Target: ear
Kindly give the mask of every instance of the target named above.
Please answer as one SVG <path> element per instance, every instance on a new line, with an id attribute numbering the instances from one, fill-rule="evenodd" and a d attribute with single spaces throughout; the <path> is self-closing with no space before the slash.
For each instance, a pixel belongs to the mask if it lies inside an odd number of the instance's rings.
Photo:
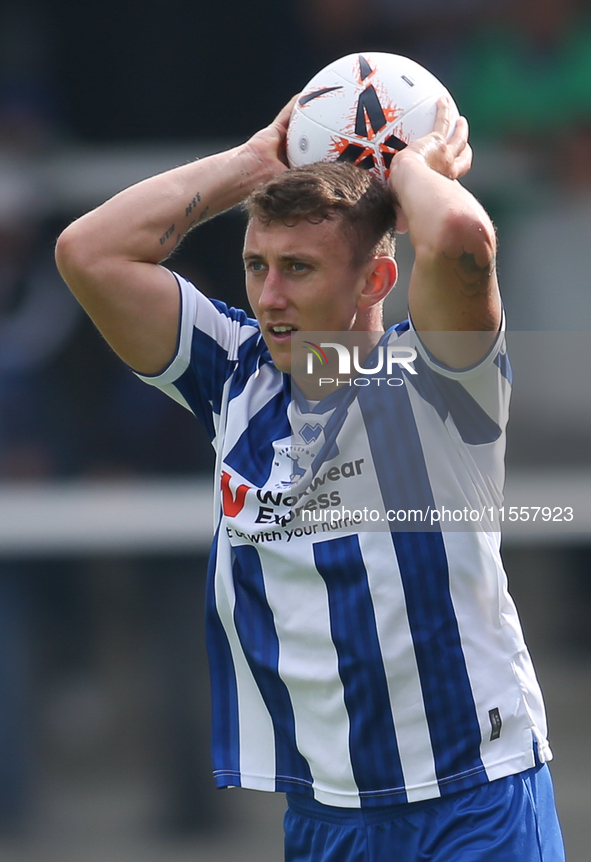
<path id="1" fill-rule="evenodd" d="M 392 257 L 380 256 L 372 259 L 367 268 L 364 287 L 358 299 L 357 305 L 360 310 L 368 309 L 382 301 L 394 287 L 398 276 L 398 268 L 396 262 Z"/>

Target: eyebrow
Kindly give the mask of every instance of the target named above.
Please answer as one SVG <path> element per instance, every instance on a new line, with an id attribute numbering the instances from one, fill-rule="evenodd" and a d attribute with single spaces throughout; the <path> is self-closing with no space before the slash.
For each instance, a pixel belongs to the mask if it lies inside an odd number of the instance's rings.
<path id="1" fill-rule="evenodd" d="M 309 262 L 311 263 L 316 261 L 316 258 L 306 253 L 292 254 L 281 254 L 278 259 L 282 262 L 288 263 L 296 261 Z M 243 253 L 243 261 L 261 260 L 265 259 L 263 254 L 255 251 L 250 251 Z"/>

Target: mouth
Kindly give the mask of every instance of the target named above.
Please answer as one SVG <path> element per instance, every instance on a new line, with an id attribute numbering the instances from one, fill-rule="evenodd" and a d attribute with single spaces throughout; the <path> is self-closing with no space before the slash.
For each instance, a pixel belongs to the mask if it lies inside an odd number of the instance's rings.
<path id="1" fill-rule="evenodd" d="M 284 343 L 290 340 L 293 332 L 297 331 L 296 327 L 286 324 L 279 324 L 275 325 L 270 325 L 267 327 L 267 331 L 274 341 L 278 343 Z"/>

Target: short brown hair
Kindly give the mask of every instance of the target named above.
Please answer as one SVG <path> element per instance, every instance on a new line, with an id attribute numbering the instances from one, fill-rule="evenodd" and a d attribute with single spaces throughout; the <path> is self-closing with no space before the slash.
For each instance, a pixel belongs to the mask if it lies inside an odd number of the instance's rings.
<path id="1" fill-rule="evenodd" d="M 257 219 L 266 224 L 276 221 L 288 223 L 305 219 L 312 221 L 335 218 L 340 220 L 351 241 L 353 265 L 361 265 L 373 256 L 394 256 L 396 219 L 395 199 L 387 187 L 366 170 L 347 163 L 325 162 L 291 169 L 273 178 L 252 192 L 243 204 L 250 219 Z"/>

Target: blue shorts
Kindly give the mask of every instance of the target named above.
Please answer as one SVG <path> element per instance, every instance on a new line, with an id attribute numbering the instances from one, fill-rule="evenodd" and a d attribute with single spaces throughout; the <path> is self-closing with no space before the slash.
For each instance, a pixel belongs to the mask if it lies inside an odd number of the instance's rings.
<path id="1" fill-rule="evenodd" d="M 288 808 L 285 817 L 285 862 L 564 862 L 564 849 L 555 807 L 552 783 L 548 767 L 544 765 L 445 797 L 411 804 L 360 809 L 341 808 L 323 805 L 300 794 L 287 794 Z"/>

